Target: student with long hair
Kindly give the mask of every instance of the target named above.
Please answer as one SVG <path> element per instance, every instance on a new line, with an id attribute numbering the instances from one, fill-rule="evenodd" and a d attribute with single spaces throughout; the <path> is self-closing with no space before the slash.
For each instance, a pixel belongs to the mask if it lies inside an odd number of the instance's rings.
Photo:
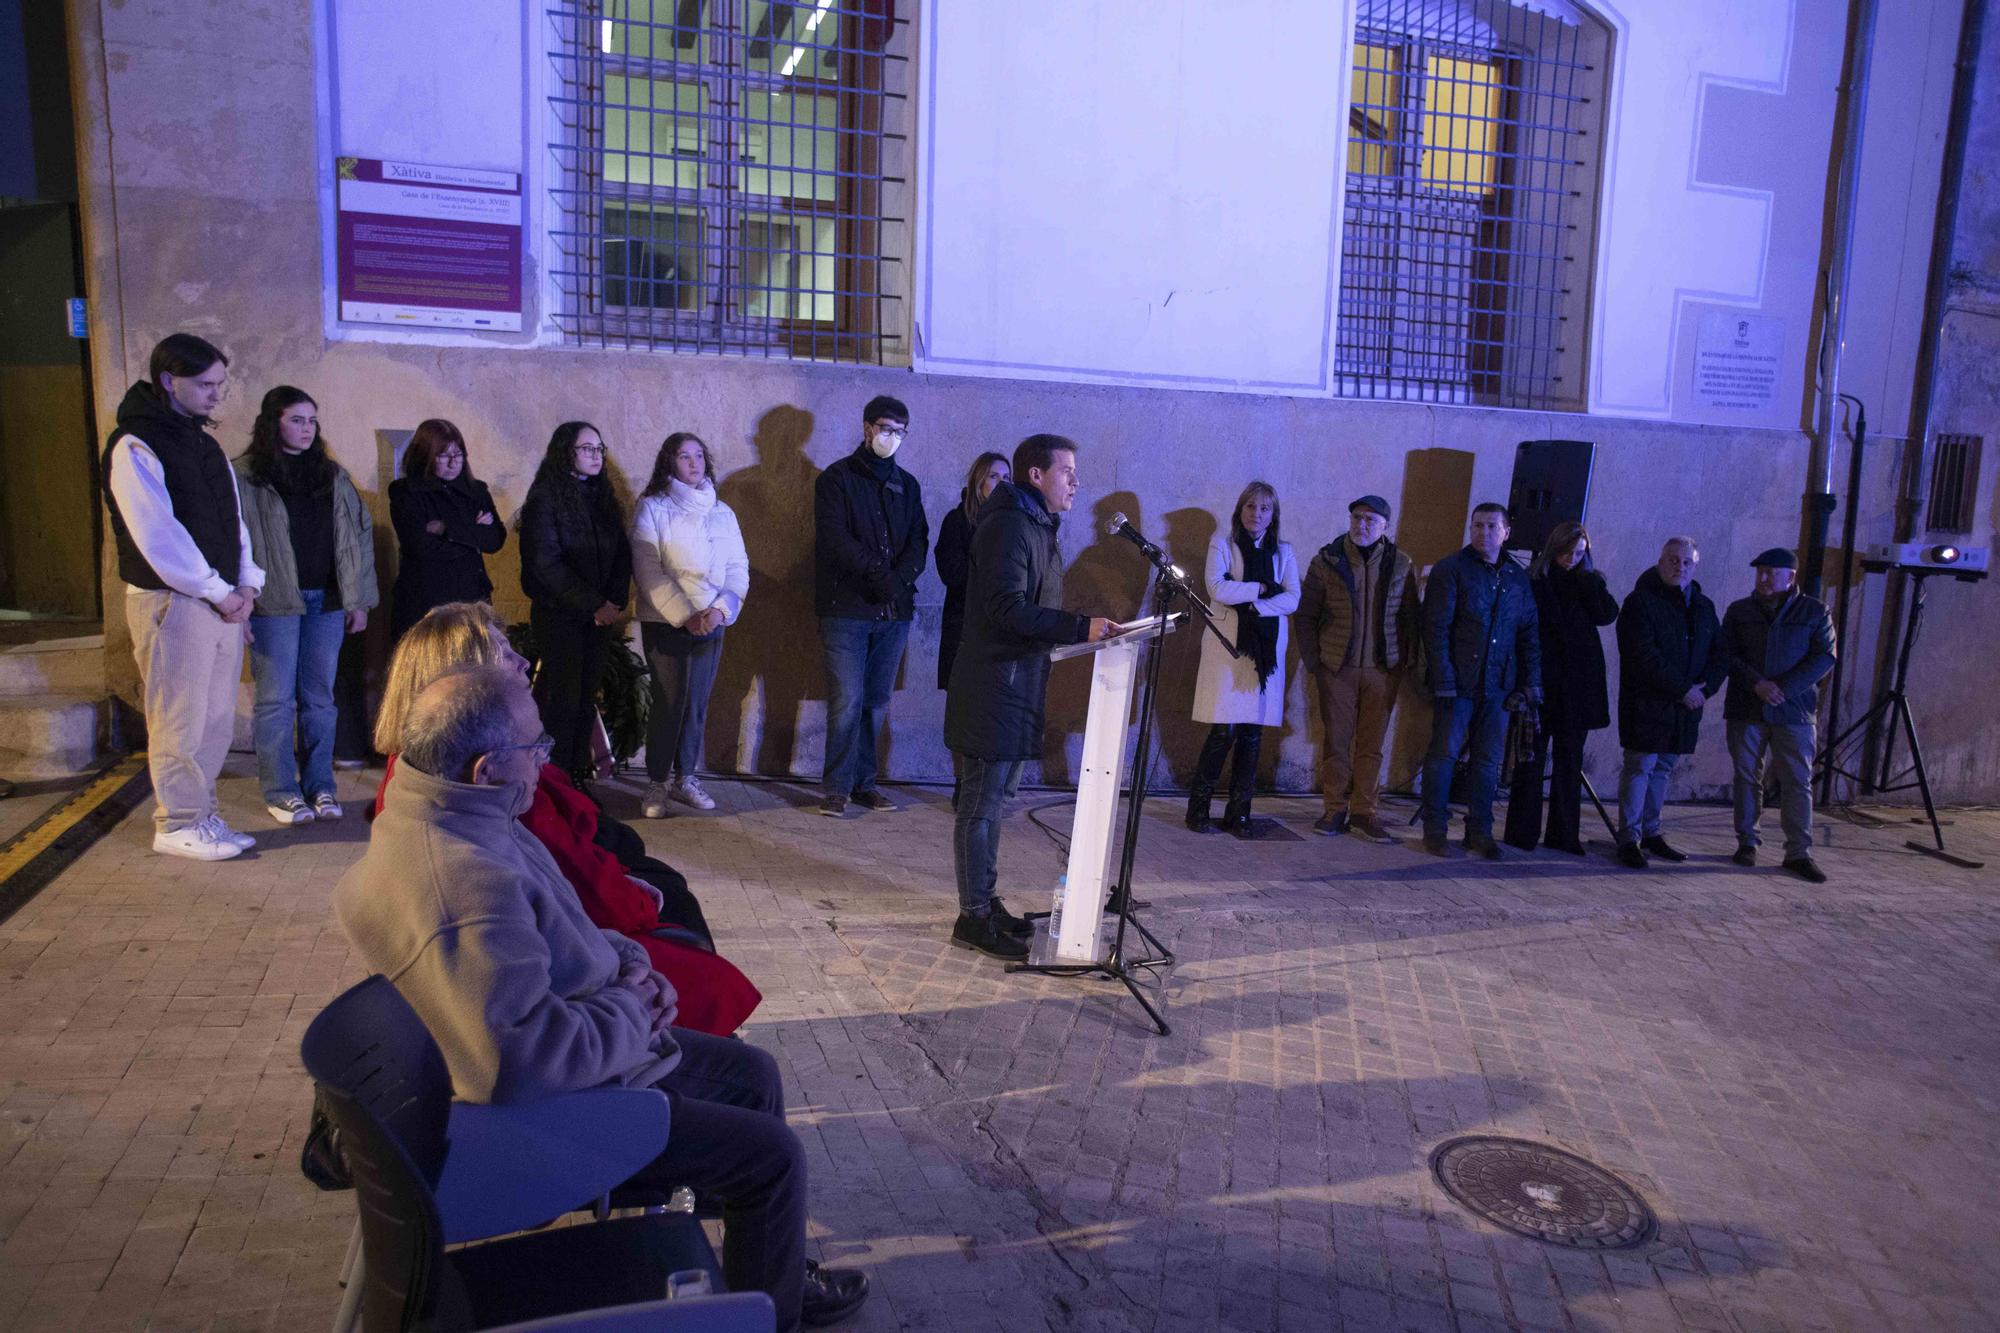
<path id="1" fill-rule="evenodd" d="M 1205 568 L 1205 585 L 1221 630 L 1241 652 L 1233 659 L 1211 635 L 1202 637 L 1193 720 L 1211 724 L 1191 785 L 1186 821 L 1191 830 L 1204 833 L 1215 827 L 1240 836 L 1251 832 L 1250 814 L 1264 729 L 1282 724 L 1286 689 L 1285 666 L 1289 617 L 1297 610 L 1301 595 L 1300 572 L 1291 545 L 1279 539 L 1280 506 L 1274 487 L 1253 480 L 1237 498 L 1228 527 L 1212 538 Z M 1228 799 L 1222 821 L 1210 824 L 1210 804 L 1226 758 L 1231 766 Z"/>
<path id="2" fill-rule="evenodd" d="M 556 742 L 552 761 L 578 783 L 591 775 L 596 702 L 613 635 L 631 587 L 631 553 L 619 504 L 605 473 L 606 447 L 601 433 L 587 421 L 567 421 L 555 428 L 520 513 L 522 588 L 530 599 L 531 619 L 539 652 L 538 699 L 546 728 Z"/>
<path id="3" fill-rule="evenodd" d="M 344 635 L 362 632 L 378 599 L 371 520 L 348 473 L 328 455 L 314 400 L 299 388 L 282 384 L 264 395 L 248 448 L 234 463 L 254 559 L 267 575 L 251 613 L 251 667 L 256 690 L 253 727 L 262 795 L 270 817 L 285 825 L 342 817 L 332 770 L 336 720 L 334 679 Z"/>
<path id="4" fill-rule="evenodd" d="M 969 469 L 959 502 L 941 522 L 935 550 L 936 569 L 945 588 L 938 657 L 939 663 L 938 680 L 940 689 L 947 689 L 965 618 L 966 590 L 969 577 L 972 534 L 979 510 L 998 484 L 1012 479 L 1008 458 L 999 452 L 989 451 L 980 454 Z"/>
<path id="5" fill-rule="evenodd" d="M 703 440 L 689 432 L 675 432 L 662 443 L 646 490 L 636 507 L 630 541 L 643 648 L 651 668 L 651 704 L 646 751 L 649 784 L 641 800 L 646 818 L 664 818 L 670 799 L 703 811 L 715 806 L 698 781 L 708 705 L 719 666 L 725 629 L 740 617 L 750 581 L 747 554 L 736 515 L 716 494 L 712 458 Z"/>
<path id="6" fill-rule="evenodd" d="M 486 601 L 493 588 L 483 560 L 503 547 L 507 532 L 486 485 L 474 478 L 463 433 L 447 419 L 428 419 L 419 424 L 402 454 L 400 476 L 389 485 L 390 515 L 399 545 L 399 569 L 393 591 L 392 628 L 397 639 L 433 607 L 451 601 Z"/>
<path id="7" fill-rule="evenodd" d="M 1542 806 L 1542 776 L 1545 763 L 1553 755 L 1553 768 L 1549 783 L 1547 824 L 1540 841 L 1552 849 L 1582 856 L 1580 829 L 1583 749 L 1589 732 L 1610 725 L 1605 659 L 1599 630 L 1616 622 L 1620 606 L 1591 560 L 1589 536 L 1581 522 L 1558 523 L 1528 571 L 1536 606 L 1541 649 L 1543 699 L 1533 752 L 1517 767 L 1509 802 L 1504 841 L 1530 851 L 1536 844 Z"/>

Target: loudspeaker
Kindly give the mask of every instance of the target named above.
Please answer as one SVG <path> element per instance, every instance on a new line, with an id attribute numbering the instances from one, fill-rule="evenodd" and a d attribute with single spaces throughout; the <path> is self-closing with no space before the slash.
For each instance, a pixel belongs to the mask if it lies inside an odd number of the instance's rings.
<path id="1" fill-rule="evenodd" d="M 1511 532 L 1506 547 L 1537 555 L 1556 526 L 1566 521 L 1584 521 L 1594 460 L 1594 442 L 1568 440 L 1538 440 L 1518 444 L 1510 489 Z"/>

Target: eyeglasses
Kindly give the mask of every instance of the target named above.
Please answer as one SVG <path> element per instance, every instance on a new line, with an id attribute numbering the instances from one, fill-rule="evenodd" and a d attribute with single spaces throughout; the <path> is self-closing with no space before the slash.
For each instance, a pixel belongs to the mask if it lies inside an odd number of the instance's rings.
<path id="1" fill-rule="evenodd" d="M 463 462 L 466 456 L 462 451 L 442 452 L 434 457 L 436 463 Z"/>
<path id="2" fill-rule="evenodd" d="M 894 427 L 875 423 L 874 428 L 878 436 L 891 438 L 901 441 L 907 439 L 907 427 Z"/>
<path id="3" fill-rule="evenodd" d="M 606 452 L 605 445 L 594 445 L 578 444 L 572 446 L 573 452 L 577 454 L 602 455 Z"/>
<path id="4" fill-rule="evenodd" d="M 540 737 L 534 741 L 493 747 L 486 752 L 487 757 L 516 750 L 530 750 L 538 752 L 538 765 L 547 762 L 552 753 L 555 739 L 545 730 Z"/>

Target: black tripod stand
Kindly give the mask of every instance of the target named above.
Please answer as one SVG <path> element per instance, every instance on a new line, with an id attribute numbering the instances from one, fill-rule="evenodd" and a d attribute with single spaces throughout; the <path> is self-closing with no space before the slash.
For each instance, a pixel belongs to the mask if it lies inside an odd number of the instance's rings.
<path id="1" fill-rule="evenodd" d="M 1907 847 L 1964 868 L 1981 869 L 1985 863 L 1947 852 L 1908 699 L 1907 680 L 1909 665 L 1924 615 L 1927 579 L 1938 574 L 1948 574 L 1959 581 L 1974 582 L 1978 576 L 1947 569 L 1903 567 L 1914 581 L 1909 612 L 1903 631 L 1891 685 L 1864 714 L 1831 741 L 1821 759 L 1822 779 L 1837 776 L 1859 783 L 1863 794 L 1888 793 L 1917 789 L 1920 793 L 1936 846 L 1913 839 L 1905 841 Z M 1874 723 L 1885 718 L 1892 730 L 1884 745 L 1879 779 L 1843 768 L 1838 761 L 1842 748 L 1865 734 Z M 1891 772 L 1896 729 L 1901 731 L 1910 751 L 1911 766 L 1897 775 Z M 1886 572 L 1890 567 L 1886 563 L 1863 562 L 1867 572 Z M 1915 774 L 1912 781 L 1898 780 Z"/>
<path id="2" fill-rule="evenodd" d="M 1118 920 L 1110 947 L 1102 960 L 1079 963 L 1022 963 L 1009 965 L 1006 971 L 1075 977 L 1091 976 L 1120 981 L 1145 1012 L 1161 1036 L 1172 1030 L 1139 983 L 1138 972 L 1171 967 L 1177 958 L 1135 916 L 1132 878 L 1147 787 L 1156 695 L 1164 656 L 1162 641 L 1176 618 L 1172 603 L 1177 596 L 1185 596 L 1195 614 L 1236 656 L 1238 651 L 1222 637 L 1210 611 L 1167 560 L 1148 551 L 1158 570 L 1154 599 L 1159 625 L 1147 635 L 1147 658 L 1139 699 L 1139 719 L 1117 877 L 1106 904 Z"/>

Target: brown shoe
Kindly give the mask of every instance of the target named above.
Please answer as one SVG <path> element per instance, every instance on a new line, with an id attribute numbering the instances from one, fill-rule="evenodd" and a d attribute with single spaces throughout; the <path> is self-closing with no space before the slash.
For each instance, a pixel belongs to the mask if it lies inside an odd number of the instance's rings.
<path id="1" fill-rule="evenodd" d="M 1352 816 L 1348 822 L 1348 832 L 1359 839 L 1379 844 L 1393 844 L 1399 840 L 1390 834 L 1371 816 Z"/>

